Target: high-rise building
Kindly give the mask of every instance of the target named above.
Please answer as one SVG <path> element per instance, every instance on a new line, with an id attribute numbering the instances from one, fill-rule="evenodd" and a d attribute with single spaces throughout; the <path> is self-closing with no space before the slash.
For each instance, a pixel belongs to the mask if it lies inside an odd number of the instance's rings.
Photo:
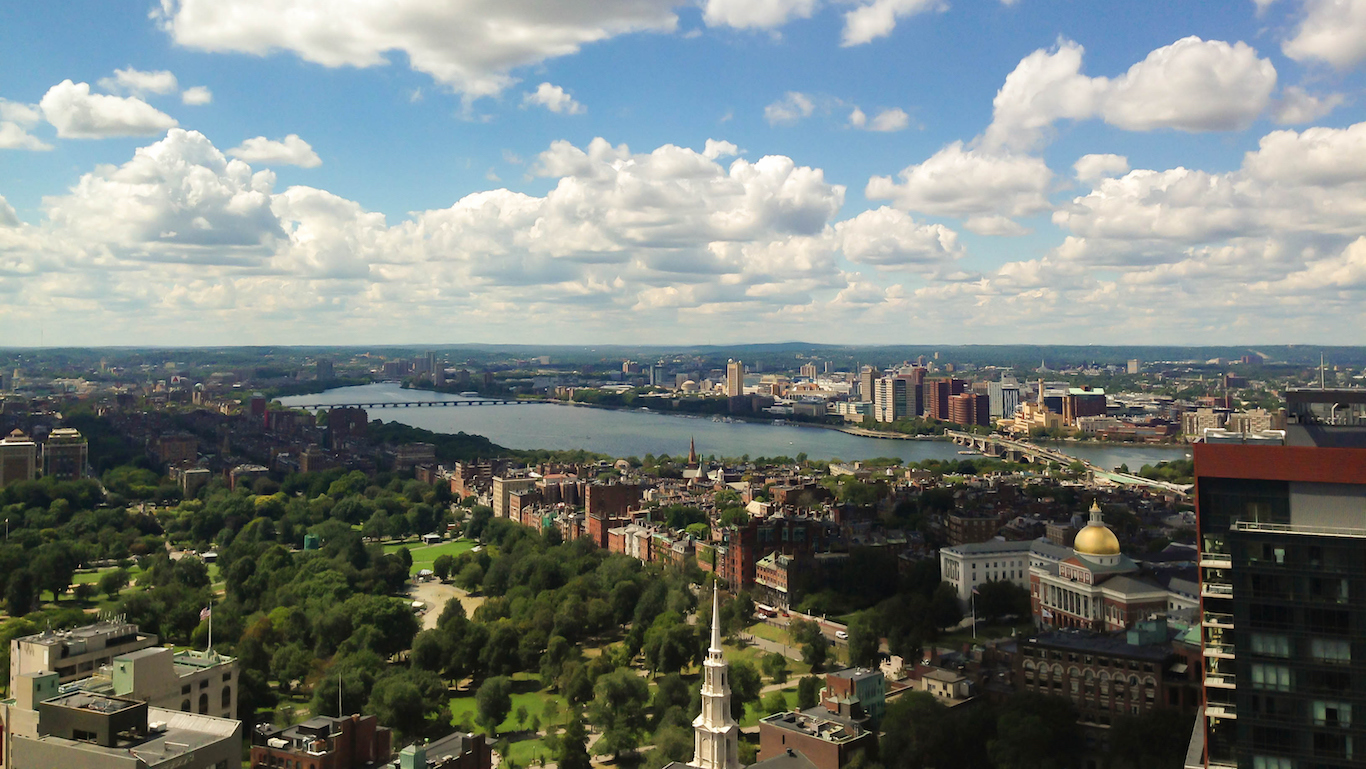
<path id="1" fill-rule="evenodd" d="M 17 429 L 0 441 L 0 489 L 14 482 L 34 479 L 37 467 L 37 444 Z"/>
<path id="2" fill-rule="evenodd" d="M 744 366 L 742 361 L 732 359 L 728 361 L 727 369 L 726 390 L 727 396 L 732 398 L 740 396 L 744 394 Z"/>
<path id="3" fill-rule="evenodd" d="M 329 359 L 320 359 L 316 360 L 316 377 L 318 381 L 331 381 L 334 377 L 334 371 L 333 362 Z"/>
<path id="4" fill-rule="evenodd" d="M 877 421 L 889 423 L 908 418 L 914 415 L 908 393 L 914 390 L 909 379 L 899 376 L 887 376 L 875 380 L 874 403 L 874 416 Z"/>
<path id="5" fill-rule="evenodd" d="M 809 380 L 813 380 L 817 377 L 818 371 L 816 364 L 812 363 L 805 363 L 800 368 L 800 376 Z"/>
<path id="6" fill-rule="evenodd" d="M 422 360 L 422 372 L 431 373 L 435 372 L 437 363 L 436 353 L 432 351 L 427 351 Z"/>
<path id="7" fill-rule="evenodd" d="M 990 417 L 989 396 L 965 392 L 949 396 L 948 421 L 957 424 L 969 426 L 975 425 L 984 426 L 990 425 Z"/>
<path id="8" fill-rule="evenodd" d="M 871 366 L 865 366 L 861 368 L 859 375 L 859 396 L 862 401 L 871 403 L 875 402 L 876 396 L 876 384 L 880 376 L 879 372 Z"/>
<path id="9" fill-rule="evenodd" d="M 1285 430 L 1251 435 L 1212 430 L 1193 446 L 1201 584 L 1204 673 L 1204 709 L 1193 733 L 1187 766 L 1268 768 L 1359 766 L 1366 741 L 1366 656 L 1362 640 L 1366 635 L 1366 390 L 1292 390 L 1287 393 L 1288 423 Z"/>
<path id="10" fill-rule="evenodd" d="M 926 379 L 923 388 L 925 405 L 924 412 L 927 417 L 943 421 L 949 421 L 949 396 L 961 394 L 966 390 L 966 381 L 957 379 L 949 378 L 947 379 Z"/>
<path id="11" fill-rule="evenodd" d="M 1126 372 L 1130 375 L 1136 375 L 1140 373 L 1141 369 L 1141 363 L 1139 359 L 1129 359 L 1127 362 Z"/>
<path id="12" fill-rule="evenodd" d="M 67 480 L 85 477 L 88 454 L 88 443 L 78 430 L 70 428 L 59 428 L 52 431 L 43 446 L 43 454 L 42 459 L 44 476 Z"/>
<path id="13" fill-rule="evenodd" d="M 1020 391 L 1018 385 L 1008 384 L 1001 382 L 989 382 L 988 387 L 989 409 L 990 417 L 996 419 L 1010 417 L 1017 411 L 1020 404 Z"/>

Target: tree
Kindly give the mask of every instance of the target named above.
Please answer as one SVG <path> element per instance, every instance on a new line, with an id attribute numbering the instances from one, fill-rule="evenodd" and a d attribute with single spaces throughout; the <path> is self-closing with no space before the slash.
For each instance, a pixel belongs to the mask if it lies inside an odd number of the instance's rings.
<path id="1" fill-rule="evenodd" d="M 764 673 L 771 679 L 772 683 L 779 684 L 786 682 L 789 674 L 787 658 L 783 655 L 774 651 L 763 658 L 762 665 Z"/>
<path id="2" fill-rule="evenodd" d="M 582 719 L 579 715 L 575 714 L 566 726 L 563 734 L 558 737 L 559 746 L 555 754 L 555 761 L 560 769 L 592 769 L 591 759 L 586 747 L 587 735 Z"/>
<path id="3" fill-rule="evenodd" d="M 649 690 L 645 681 L 629 669 L 622 668 L 599 677 L 594 687 L 594 697 L 588 708 L 588 720 L 602 730 L 602 736 L 594 746 L 593 751 L 598 754 L 610 754 L 618 758 L 624 753 L 632 752 L 639 746 L 642 733 L 646 725 L 645 706 L 649 699 Z"/>
<path id="4" fill-rule="evenodd" d="M 101 575 L 98 584 L 99 591 L 103 593 L 111 600 L 116 599 L 121 591 L 128 585 L 129 572 L 122 568 L 116 568 Z"/>
<path id="5" fill-rule="evenodd" d="M 1111 765 L 1120 769 L 1160 769 L 1164 767 L 1180 765 L 1184 753 L 1185 741 L 1189 736 L 1193 717 L 1175 708 L 1156 708 L 1136 717 L 1125 717 L 1116 719 L 1110 733 L 1109 748 Z"/>
<path id="6" fill-rule="evenodd" d="M 762 700 L 762 709 L 765 714 L 772 714 L 787 710 L 787 701 L 782 691 L 775 690 L 764 696 Z"/>
<path id="7" fill-rule="evenodd" d="M 434 629 L 421 631 L 414 639 L 409 659 L 412 665 L 417 668 L 439 673 L 446 665 L 447 650 L 442 638 L 441 631 Z"/>
<path id="8" fill-rule="evenodd" d="M 950 717 L 947 708 L 932 695 L 922 692 L 911 692 L 902 696 L 894 703 L 888 705 L 882 724 L 883 735 L 881 748 L 889 769 L 919 769 L 923 767 L 959 765 L 952 753 L 953 737 L 946 723 Z"/>
<path id="9" fill-rule="evenodd" d="M 819 692 L 822 687 L 822 680 L 815 676 L 805 676 L 798 682 L 797 703 L 798 708 L 804 710 L 815 707 L 819 702 Z"/>
<path id="10" fill-rule="evenodd" d="M 6 591 L 6 600 L 9 614 L 13 617 L 20 617 L 32 611 L 36 597 L 36 586 L 34 577 L 30 571 L 23 569 L 10 575 Z"/>
<path id="11" fill-rule="evenodd" d="M 1082 743 L 1076 708 L 1069 700 L 1063 698 L 1029 693 L 1020 693 L 1011 697 L 997 719 L 995 738 L 988 741 L 988 751 L 994 765 L 1000 769 L 1059 769 L 1074 766 L 1077 762 L 1079 748 Z"/>
<path id="12" fill-rule="evenodd" d="M 383 723 L 396 726 L 404 737 L 412 737 L 425 733 L 431 716 L 444 710 L 446 687 L 441 679 L 430 671 L 408 670 L 381 679 L 374 685 L 369 702 L 369 711 L 377 716 Z"/>
<path id="13" fill-rule="evenodd" d="M 288 693 L 291 689 L 294 681 L 303 679 L 308 675 L 315 657 L 298 643 L 291 643 L 277 648 L 271 659 L 270 668 L 272 676 L 276 679 L 282 692 Z"/>
<path id="14" fill-rule="evenodd" d="M 440 581 L 445 582 L 451 574 L 454 563 L 454 558 L 449 554 L 442 554 L 435 559 L 433 563 L 433 571 L 435 575 Z"/>
<path id="15" fill-rule="evenodd" d="M 525 705 L 519 705 L 515 713 L 515 717 L 518 723 L 519 729 L 524 729 L 529 715 Z"/>
<path id="16" fill-rule="evenodd" d="M 880 652 L 880 636 L 873 619 L 868 613 L 861 613 L 848 625 L 848 646 L 851 664 L 860 667 L 875 668 L 878 663 Z"/>
<path id="17" fill-rule="evenodd" d="M 963 613 L 958 601 L 957 594 L 953 586 L 946 582 L 942 582 L 935 588 L 931 601 L 931 614 L 935 626 L 939 628 L 947 628 L 955 626 L 963 620 Z"/>
<path id="18" fill-rule="evenodd" d="M 743 719 L 746 705 L 753 702 L 758 702 L 762 686 L 762 680 L 758 671 L 748 660 L 738 660 L 730 664 L 731 711 L 732 716 L 737 722 Z"/>
<path id="19" fill-rule="evenodd" d="M 989 622 L 997 622 L 1008 616 L 1026 617 L 1031 613 L 1030 595 L 1028 590 L 1005 580 L 986 582 L 979 586 L 975 602 L 978 616 Z"/>
<path id="20" fill-rule="evenodd" d="M 508 677 L 498 676 L 484 680 L 476 694 L 475 703 L 478 722 L 490 736 L 496 735 L 498 726 L 505 720 L 511 709 L 511 681 Z"/>

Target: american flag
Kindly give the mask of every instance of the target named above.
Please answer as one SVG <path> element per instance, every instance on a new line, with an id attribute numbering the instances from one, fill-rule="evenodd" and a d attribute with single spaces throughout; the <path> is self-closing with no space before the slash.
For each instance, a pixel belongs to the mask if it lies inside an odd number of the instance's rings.
<path id="1" fill-rule="evenodd" d="M 211 608 L 206 607 L 201 610 L 199 617 L 200 621 L 204 621 L 208 619 L 211 615 Z"/>

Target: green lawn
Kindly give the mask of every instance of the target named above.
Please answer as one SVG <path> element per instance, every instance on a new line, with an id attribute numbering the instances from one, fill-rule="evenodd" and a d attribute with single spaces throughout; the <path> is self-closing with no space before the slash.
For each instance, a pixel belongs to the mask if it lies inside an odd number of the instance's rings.
<path id="1" fill-rule="evenodd" d="M 792 642 L 787 631 L 783 629 L 765 622 L 757 622 L 747 628 L 745 632 L 753 636 L 785 645 L 791 646 Z"/>
<path id="2" fill-rule="evenodd" d="M 83 571 L 75 573 L 73 577 L 73 585 L 78 584 L 92 584 L 97 583 L 102 576 L 109 571 L 113 571 L 116 567 L 110 567 L 91 571 Z M 136 581 L 137 577 L 141 574 L 141 569 L 135 565 L 127 569 L 131 581 Z"/>
<path id="3" fill-rule="evenodd" d="M 761 707 L 762 700 L 770 695 L 766 694 L 761 696 L 761 703 L 750 703 L 746 705 L 745 716 L 740 722 L 741 728 L 756 726 L 761 718 L 772 714 Z M 790 710 L 796 707 L 797 701 L 797 688 L 793 687 L 781 690 L 786 702 L 785 710 Z"/>
<path id="4" fill-rule="evenodd" d="M 408 548 L 413 560 L 411 573 L 415 574 L 422 569 L 431 569 L 436 558 L 442 555 L 448 554 L 454 557 L 471 550 L 478 545 L 477 541 L 461 539 L 443 542 L 437 545 L 425 546 L 419 542 L 405 543 L 393 543 L 384 545 L 384 553 L 394 553 L 404 547 Z"/>
<path id="5" fill-rule="evenodd" d="M 531 734 L 530 727 L 532 716 L 542 715 L 542 729 L 546 728 L 544 713 L 545 704 L 552 699 L 559 703 L 559 717 L 561 721 L 570 710 L 565 700 L 560 696 L 541 689 L 535 677 L 525 673 L 513 675 L 514 692 L 511 697 L 511 708 L 508 716 L 498 729 L 498 734 L 506 736 L 511 741 L 510 746 L 511 759 L 520 766 L 529 766 L 538 755 L 544 755 L 548 761 L 551 757 L 541 738 Z M 453 725 L 464 723 L 475 728 L 475 697 L 472 691 L 468 696 L 452 699 L 449 704 Z M 519 707 L 525 707 L 528 712 L 527 727 L 522 730 L 517 723 L 516 714 Z"/>
<path id="6" fill-rule="evenodd" d="M 770 653 L 756 646 L 738 647 L 723 642 L 723 649 L 727 660 L 732 663 L 741 660 L 748 661 L 763 675 L 762 659 Z M 811 667 L 801 660 L 788 658 L 788 665 L 789 677 L 793 678 L 808 675 Z M 768 677 L 764 675 L 764 683 L 769 684 Z M 831 652 L 833 657 L 834 648 Z"/>
<path id="7" fill-rule="evenodd" d="M 984 622 L 979 622 L 977 629 L 977 642 L 1010 637 L 1014 629 L 1022 638 L 1036 633 L 1032 622 L 1026 622 L 1016 625 L 1005 624 L 1001 625 L 989 625 Z M 940 637 L 934 642 L 940 645 L 954 645 L 974 640 L 971 628 L 962 628 Z"/>

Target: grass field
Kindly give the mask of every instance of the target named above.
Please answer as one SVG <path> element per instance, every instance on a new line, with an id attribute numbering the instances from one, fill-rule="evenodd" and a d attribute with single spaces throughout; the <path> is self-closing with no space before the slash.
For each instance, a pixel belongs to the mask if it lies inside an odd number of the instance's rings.
<path id="1" fill-rule="evenodd" d="M 384 545 L 384 553 L 394 553 L 404 547 L 408 547 L 413 559 L 411 573 L 415 574 L 422 569 L 431 569 L 436 558 L 442 555 L 448 554 L 454 557 L 473 549 L 478 543 L 472 540 L 461 539 L 443 542 L 437 545 L 425 546 L 419 542 L 405 543 L 393 543 Z"/>
<path id="2" fill-rule="evenodd" d="M 110 567 L 102 569 L 75 573 L 73 577 L 73 585 L 78 584 L 96 584 L 105 573 L 113 570 L 118 567 Z M 136 581 L 137 577 L 141 574 L 141 569 L 135 565 L 127 570 L 129 575 L 130 581 Z"/>
<path id="3" fill-rule="evenodd" d="M 1014 629 L 1021 636 L 1029 636 L 1035 632 L 1032 622 L 1027 622 L 1016 625 L 989 625 L 984 622 L 979 622 L 977 629 L 977 642 L 995 639 L 1010 638 Z M 973 636 L 971 628 L 963 628 L 941 636 L 935 643 L 941 645 L 948 646 L 973 641 Z"/>
<path id="4" fill-rule="evenodd" d="M 723 643 L 725 656 L 728 661 L 733 663 L 743 659 L 752 665 L 763 674 L 762 659 L 770 653 L 755 646 L 739 647 Z M 810 673 L 810 666 L 800 660 L 788 658 L 788 669 L 790 677 L 797 677 L 806 675 Z M 768 683 L 767 676 L 763 682 Z"/>
<path id="5" fill-rule="evenodd" d="M 761 718 L 772 714 L 762 707 L 762 699 L 771 695 L 764 695 L 759 703 L 750 703 L 746 705 L 745 716 L 740 722 L 741 728 L 756 726 Z M 786 702 L 784 710 L 790 710 L 796 707 L 797 701 L 797 688 L 793 687 L 781 690 Z"/>
<path id="6" fill-rule="evenodd" d="M 498 728 L 499 735 L 506 736 L 510 741 L 510 757 L 518 766 L 529 766 L 536 757 L 543 756 L 549 761 L 551 756 L 542 739 L 529 731 L 532 716 L 541 716 L 542 728 L 546 727 L 544 713 L 545 704 L 553 699 L 559 706 L 559 717 L 562 721 L 569 709 L 565 700 L 560 696 L 540 689 L 539 681 L 529 674 L 520 673 L 512 677 L 514 692 L 511 697 L 511 708 L 508 716 Z M 449 704 L 453 725 L 463 724 L 475 728 L 475 697 L 472 691 L 468 696 L 452 699 Z M 517 723 L 516 714 L 519 707 L 525 707 L 528 712 L 527 725 L 523 730 Z"/>

